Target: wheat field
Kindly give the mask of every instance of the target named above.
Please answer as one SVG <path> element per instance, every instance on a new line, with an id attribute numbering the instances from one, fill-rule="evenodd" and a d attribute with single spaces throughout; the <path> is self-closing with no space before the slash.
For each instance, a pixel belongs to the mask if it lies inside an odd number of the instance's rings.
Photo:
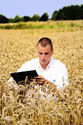
<path id="1" fill-rule="evenodd" d="M 77 30 L 74 26 L 73 29 L 68 29 L 68 28 L 64 30 L 58 29 L 32 29 L 14 30 L 0 29 L 0 82 L 0 125 L 82 125 L 83 121 L 82 122 L 83 112 L 83 101 L 82 97 L 83 95 L 82 91 L 83 85 L 83 36 L 83 29 L 81 28 L 77 28 Z M 41 88 L 44 93 L 44 99 L 42 99 L 39 93 L 40 88 L 37 84 L 37 88 L 33 87 L 36 85 L 35 81 L 28 86 L 28 85 L 24 86 L 19 86 L 17 91 L 13 86 L 8 86 L 7 82 L 10 77 L 10 73 L 13 72 L 17 71 L 17 69 L 21 67 L 22 64 L 31 59 L 37 57 L 37 52 L 36 47 L 37 41 L 42 37 L 48 37 L 52 40 L 54 48 L 54 52 L 53 57 L 61 61 L 67 66 L 69 77 L 69 86 L 67 86 L 64 90 L 60 90 L 55 93 L 52 92 L 52 90 L 51 86 L 47 86 L 45 85 L 41 87 Z M 45 87 L 50 88 L 49 92 L 45 90 Z M 22 92 L 20 92 L 20 87 L 24 87 L 23 88 Z"/>

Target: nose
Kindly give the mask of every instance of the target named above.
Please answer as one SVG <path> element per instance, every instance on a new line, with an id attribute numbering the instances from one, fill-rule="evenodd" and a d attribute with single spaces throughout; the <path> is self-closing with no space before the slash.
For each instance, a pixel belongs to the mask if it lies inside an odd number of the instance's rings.
<path id="1" fill-rule="evenodd" d="M 45 54 L 42 54 L 42 59 L 46 58 L 45 57 Z"/>

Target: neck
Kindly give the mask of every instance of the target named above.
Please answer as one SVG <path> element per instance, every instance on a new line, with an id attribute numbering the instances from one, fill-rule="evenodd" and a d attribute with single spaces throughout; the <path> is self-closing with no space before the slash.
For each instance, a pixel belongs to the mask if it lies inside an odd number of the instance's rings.
<path id="1" fill-rule="evenodd" d="M 41 65 L 41 67 L 45 70 L 47 67 L 47 65 Z"/>
<path id="2" fill-rule="evenodd" d="M 44 65 L 40 63 L 41 67 L 45 70 L 47 67 L 49 63 L 48 61 L 48 63 Z"/>

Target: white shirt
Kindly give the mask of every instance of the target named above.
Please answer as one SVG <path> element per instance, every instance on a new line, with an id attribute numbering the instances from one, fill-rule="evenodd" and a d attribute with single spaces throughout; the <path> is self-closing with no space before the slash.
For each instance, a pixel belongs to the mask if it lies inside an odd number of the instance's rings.
<path id="1" fill-rule="evenodd" d="M 26 71 L 32 70 L 36 70 L 38 74 L 39 75 L 43 76 L 43 77 L 51 82 L 53 82 L 57 87 L 57 89 L 63 88 L 67 85 L 69 84 L 68 81 L 68 74 L 66 66 L 61 62 L 60 61 L 55 59 L 52 57 L 51 58 L 50 62 L 45 70 L 42 68 L 39 62 L 39 58 L 33 59 L 29 61 L 22 65 L 23 66 L 19 69 L 18 70 L 17 72 Z"/>

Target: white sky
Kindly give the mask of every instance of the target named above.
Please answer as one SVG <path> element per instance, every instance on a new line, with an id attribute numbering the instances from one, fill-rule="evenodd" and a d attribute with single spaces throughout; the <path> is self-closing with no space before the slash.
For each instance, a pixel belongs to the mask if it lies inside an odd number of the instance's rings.
<path id="1" fill-rule="evenodd" d="M 7 17 L 10 18 L 12 18 L 16 16 L 17 15 L 22 16 L 20 17 L 25 16 L 31 16 L 31 17 L 35 14 L 37 14 L 41 16 L 44 12 L 47 12 L 50 18 L 55 10 L 60 10 L 58 9 L 65 7 L 63 6 L 74 5 L 79 5 L 83 4 L 83 0 L 0 0 L 0 14 L 2 14 Z"/>

